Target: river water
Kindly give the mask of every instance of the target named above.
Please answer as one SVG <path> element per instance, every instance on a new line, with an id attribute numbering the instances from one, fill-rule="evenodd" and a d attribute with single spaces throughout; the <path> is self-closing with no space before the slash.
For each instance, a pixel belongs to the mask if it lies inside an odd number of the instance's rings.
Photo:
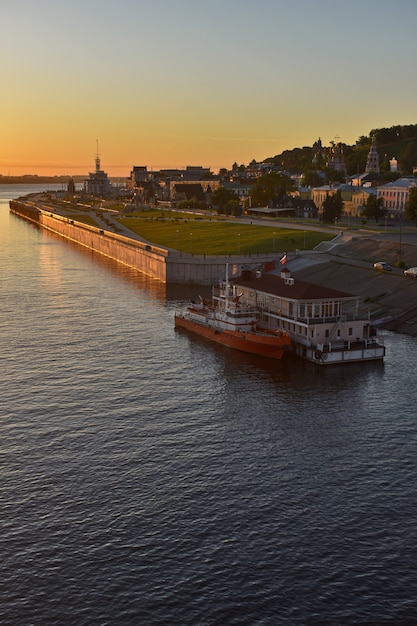
<path id="1" fill-rule="evenodd" d="M 0 510 L 0 625 L 190 625 L 417 624 L 417 462 L 415 362 L 417 339 L 385 332 L 387 355 L 384 363 L 355 364 L 325 369 L 291 358 L 278 362 L 247 356 L 173 329 L 174 308 L 193 295 L 186 287 L 170 288 L 59 238 L 9 213 L 8 200 L 32 189 L 20 186 L 0 187 L 1 298 L 0 303 L 1 372 L 0 383 L 1 455 Z"/>

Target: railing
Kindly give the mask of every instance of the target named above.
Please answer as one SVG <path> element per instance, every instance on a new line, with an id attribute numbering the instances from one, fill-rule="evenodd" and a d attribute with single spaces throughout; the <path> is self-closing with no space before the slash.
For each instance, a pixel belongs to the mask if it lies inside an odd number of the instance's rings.
<path id="1" fill-rule="evenodd" d="M 351 341 L 347 340 L 317 344 L 316 349 L 324 353 L 333 352 L 348 351 L 358 349 L 362 349 L 382 347 L 384 344 L 383 340 L 374 338 L 366 339 Z"/>

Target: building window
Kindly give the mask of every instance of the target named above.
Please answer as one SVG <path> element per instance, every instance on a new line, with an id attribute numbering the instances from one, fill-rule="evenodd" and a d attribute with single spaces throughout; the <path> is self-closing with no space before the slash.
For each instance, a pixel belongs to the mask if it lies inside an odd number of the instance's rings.
<path id="1" fill-rule="evenodd" d="M 325 332 L 325 337 L 328 338 L 329 336 L 329 329 L 326 329 Z"/>
<path id="2" fill-rule="evenodd" d="M 348 329 L 348 333 L 350 337 L 351 336 L 353 335 L 353 329 L 351 327 Z"/>

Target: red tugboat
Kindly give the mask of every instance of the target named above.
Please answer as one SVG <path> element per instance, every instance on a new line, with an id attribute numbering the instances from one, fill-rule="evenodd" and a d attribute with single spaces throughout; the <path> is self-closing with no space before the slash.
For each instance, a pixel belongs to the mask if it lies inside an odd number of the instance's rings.
<path id="1" fill-rule="evenodd" d="M 226 266 L 226 279 L 221 282 L 218 289 L 213 288 L 212 299 L 208 302 L 200 298 L 199 302 L 191 302 L 187 308 L 183 311 L 175 313 L 175 327 L 181 327 L 221 344 L 244 352 L 276 359 L 281 359 L 285 350 L 289 349 L 291 342 L 289 334 L 280 330 L 270 331 L 257 328 L 257 310 L 240 302 L 240 296 L 235 285 L 231 286 L 228 277 L 228 266 Z"/>

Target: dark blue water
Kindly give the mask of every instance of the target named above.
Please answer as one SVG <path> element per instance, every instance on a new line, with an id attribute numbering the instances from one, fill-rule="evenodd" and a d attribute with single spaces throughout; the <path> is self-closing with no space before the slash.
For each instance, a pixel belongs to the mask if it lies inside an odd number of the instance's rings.
<path id="1" fill-rule="evenodd" d="M 385 333 L 387 356 L 384 364 L 372 363 L 323 369 L 291 358 L 278 363 L 243 355 L 173 329 L 174 306 L 195 293 L 163 285 L 43 231 L 9 213 L 8 199 L 23 192 L 0 187 L 0 368 L 1 471 L 0 494 L 0 624 L 142 625 L 417 624 L 417 462 L 415 362 L 417 339 Z"/>

